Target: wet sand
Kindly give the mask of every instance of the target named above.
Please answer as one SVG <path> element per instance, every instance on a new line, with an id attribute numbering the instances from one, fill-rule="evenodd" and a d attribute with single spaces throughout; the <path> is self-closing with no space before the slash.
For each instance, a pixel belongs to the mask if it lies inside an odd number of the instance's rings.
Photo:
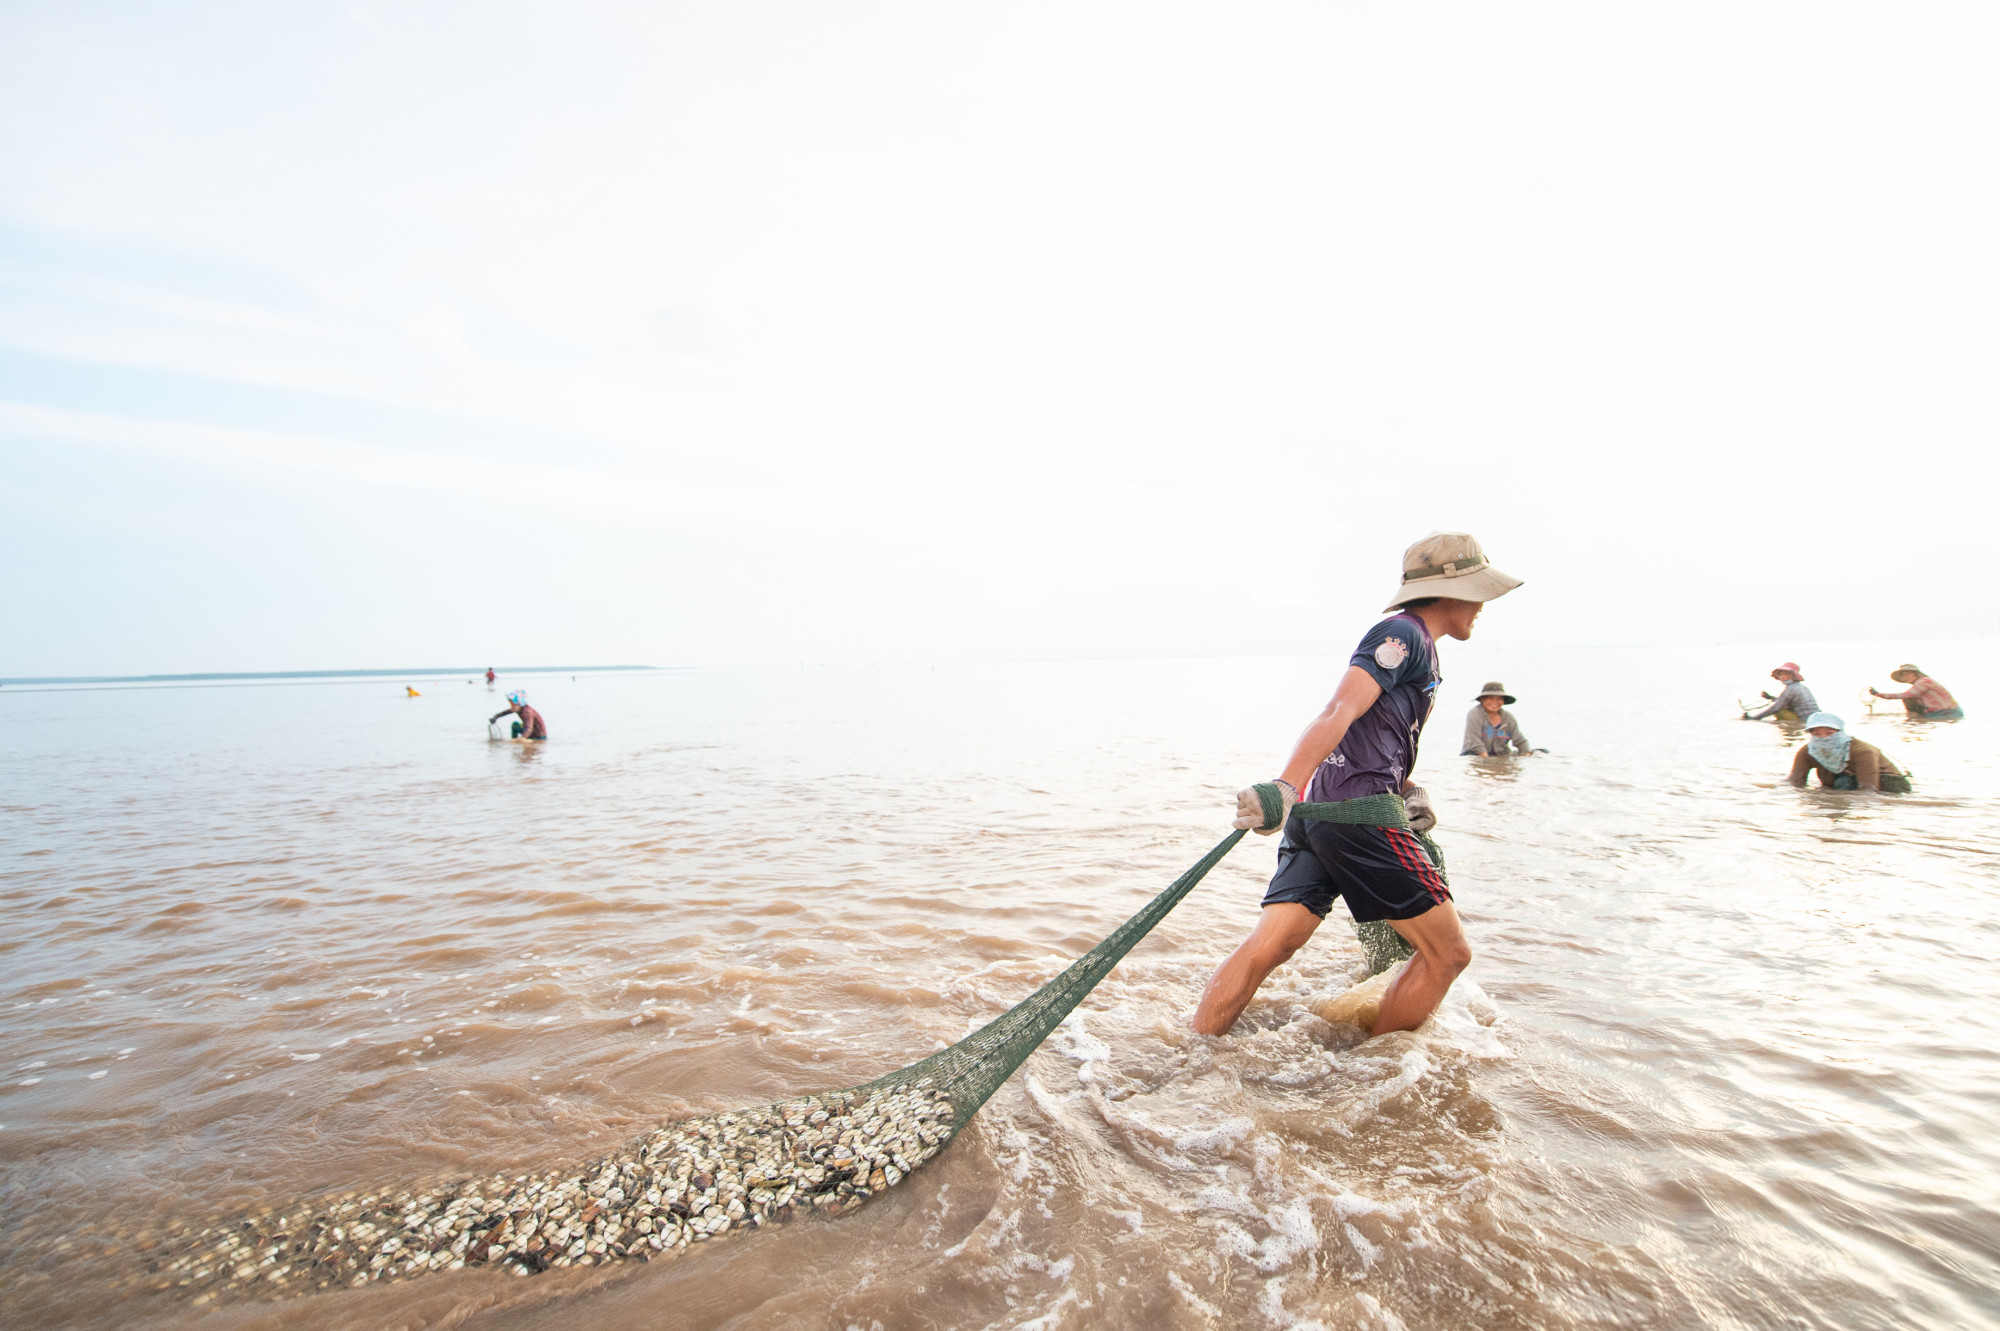
<path id="1" fill-rule="evenodd" d="M 557 738 L 544 747 L 486 743 L 484 683 L 383 684 L 0 693 L 10 744 L 0 756 L 0 1203 L 0 1317 L 12 1325 L 868 1327 L 1968 1325 L 2000 1318 L 2000 1147 L 1989 1130 L 2000 1079 L 1998 748 L 1976 700 L 2000 696 L 1991 648 L 1963 643 L 1919 653 L 1975 710 L 1949 727 L 1864 715 L 1852 692 L 1908 646 L 1823 649 L 1810 683 L 1918 778 L 1908 798 L 1801 793 L 1780 784 L 1791 746 L 1774 728 L 1733 721 L 1768 652 L 1489 653 L 1454 646 L 1424 765 L 1476 959 L 1432 1027 L 1369 1042 L 1332 1007 L 1363 966 L 1337 917 L 1222 1040 L 1185 1031 L 1201 983 L 1252 922 L 1273 843 L 1251 838 L 1136 950 L 940 1155 L 859 1209 L 690 1246 L 671 1259 L 515 1275 L 464 1268 L 392 1285 L 192 1308 L 184 1291 L 148 1291 L 144 1236 L 336 1193 L 577 1165 L 672 1120 L 857 1084 L 915 1060 L 998 1014 L 1099 939 L 1215 842 L 1235 787 L 1270 768 L 1340 669 L 1336 660 L 1205 661 L 525 679 Z M 1497 673 L 1546 757 L 1474 761 L 1451 755 L 1471 692 Z"/>

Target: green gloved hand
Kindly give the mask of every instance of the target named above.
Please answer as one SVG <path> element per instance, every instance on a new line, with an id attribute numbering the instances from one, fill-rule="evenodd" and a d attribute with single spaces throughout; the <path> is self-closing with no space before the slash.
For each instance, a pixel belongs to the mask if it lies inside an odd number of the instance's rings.
<path id="1" fill-rule="evenodd" d="M 1269 783 L 1261 783 L 1240 791 L 1237 797 L 1237 815 L 1232 824 L 1234 828 L 1254 830 L 1261 835 L 1272 835 L 1284 826 L 1293 805 L 1298 802 L 1298 790 L 1281 778 Z"/>

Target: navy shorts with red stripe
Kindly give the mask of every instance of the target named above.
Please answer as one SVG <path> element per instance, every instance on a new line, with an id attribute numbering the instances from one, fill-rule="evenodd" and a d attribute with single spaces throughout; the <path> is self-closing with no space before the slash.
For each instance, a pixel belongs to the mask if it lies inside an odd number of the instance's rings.
<path id="1" fill-rule="evenodd" d="M 1413 833 L 1403 829 L 1309 821 L 1295 817 L 1288 822 L 1279 845 L 1276 870 L 1262 904 L 1298 903 L 1324 919 L 1336 897 L 1344 897 L 1355 922 L 1412 919 L 1452 899 L 1447 885 Z"/>

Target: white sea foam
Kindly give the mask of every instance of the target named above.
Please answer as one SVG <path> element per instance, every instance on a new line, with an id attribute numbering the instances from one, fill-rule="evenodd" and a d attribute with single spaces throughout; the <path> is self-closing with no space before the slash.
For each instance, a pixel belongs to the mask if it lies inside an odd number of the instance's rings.
<path id="1" fill-rule="evenodd" d="M 1356 1291 L 1354 1297 L 1356 1302 L 1367 1315 L 1374 1320 L 1375 1325 L 1365 1331 L 1407 1331 L 1406 1323 L 1392 1311 L 1383 1307 L 1377 1299 L 1364 1291 Z"/>
<path id="2" fill-rule="evenodd" d="M 1172 1140 L 1175 1148 L 1185 1153 L 1212 1155 L 1230 1153 L 1239 1148 L 1255 1129 L 1255 1121 L 1247 1116 L 1239 1116 L 1214 1125 L 1194 1128 L 1183 1131 Z"/>
<path id="3" fill-rule="evenodd" d="M 1052 1048 L 1078 1064 L 1077 1081 L 1087 1085 L 1098 1079 L 1098 1066 L 1109 1062 L 1112 1056 L 1112 1047 L 1085 1029 L 1083 1013 L 1075 1012 L 1065 1019 L 1052 1034 L 1050 1042 Z"/>

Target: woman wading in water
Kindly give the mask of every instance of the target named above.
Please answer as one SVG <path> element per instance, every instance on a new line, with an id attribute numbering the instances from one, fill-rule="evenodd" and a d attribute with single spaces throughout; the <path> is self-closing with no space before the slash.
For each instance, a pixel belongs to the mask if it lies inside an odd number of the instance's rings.
<path id="1" fill-rule="evenodd" d="M 1760 695 L 1768 701 L 1766 706 L 1754 712 L 1744 710 L 1744 719 L 1755 720 L 1774 719 L 1782 726 L 1798 725 L 1802 718 L 1818 711 L 1816 700 L 1804 682 L 1800 667 L 1794 662 L 1787 662 L 1769 672 L 1783 687 L 1775 697 L 1767 691 Z"/>
<path id="2" fill-rule="evenodd" d="M 1849 736 L 1840 717 L 1826 712 L 1814 712 L 1807 720 L 1808 741 L 1795 754 L 1789 779 L 1792 785 L 1803 789 L 1810 774 L 1817 771 L 1822 787 L 1837 790 L 1863 789 L 1880 793 L 1909 793 L 1912 787 L 1908 775 L 1896 767 L 1877 746 Z"/>
<path id="3" fill-rule="evenodd" d="M 1963 719 L 1963 712 L 1952 695 L 1942 684 L 1926 675 L 1915 665 L 1906 663 L 1890 673 L 1890 678 L 1904 685 L 1904 692 L 1886 693 L 1870 688 L 1869 693 L 1876 698 L 1902 701 L 1908 714 L 1924 719 L 1949 720 Z"/>

